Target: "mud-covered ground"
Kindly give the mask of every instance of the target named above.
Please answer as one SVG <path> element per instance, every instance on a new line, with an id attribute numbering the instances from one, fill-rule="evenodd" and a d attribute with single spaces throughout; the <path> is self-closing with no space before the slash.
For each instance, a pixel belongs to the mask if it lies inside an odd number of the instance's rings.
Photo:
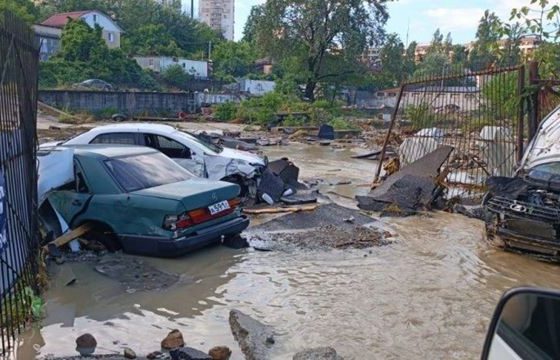
<path id="1" fill-rule="evenodd" d="M 287 157 L 300 167 L 300 179 L 324 179 L 319 185 L 319 191 L 336 203 L 349 208 L 323 213 L 325 206 L 312 213 L 299 213 L 291 215 L 261 215 L 254 218 L 248 233 L 269 234 L 266 240 L 282 245 L 272 251 L 259 251 L 252 248 L 236 250 L 220 246 L 211 247 L 178 259 L 141 258 L 123 255 L 121 261 L 112 263 L 116 273 L 132 270 L 129 281 L 150 284 L 144 274 L 163 274 L 177 280 L 164 286 L 131 286 L 132 291 L 118 278 L 100 273 L 95 269 L 104 259 L 82 262 L 69 261 L 51 267 L 52 283 L 46 294 L 45 317 L 39 326 L 29 330 L 21 339 L 17 358 L 76 356 L 74 338 L 87 331 L 98 339 L 98 353 L 121 354 L 124 347 L 131 347 L 139 356 L 154 351 L 169 331 L 180 328 L 187 345 L 205 351 L 217 345 L 226 345 L 233 350 L 232 360 L 244 359 L 228 325 L 228 316 L 231 309 L 238 309 L 273 327 L 277 336 L 271 350 L 271 359 L 290 359 L 297 352 L 310 347 L 333 346 L 344 359 L 380 358 L 385 359 L 414 358 L 462 359 L 479 357 L 487 326 L 495 305 L 504 290 L 521 284 L 560 289 L 560 273 L 557 267 L 493 248 L 486 242 L 482 222 L 457 215 L 437 212 L 408 218 L 373 218 L 356 210 L 353 196 L 368 193 L 375 169 L 375 161 L 351 159 L 362 145 L 323 146 L 294 143 L 287 146 L 263 148 L 270 159 Z M 365 239 L 369 242 L 367 248 L 338 246 L 344 242 Z M 278 231 L 292 234 L 275 237 L 270 234 Z M 134 268 L 138 261 L 148 267 Z"/>

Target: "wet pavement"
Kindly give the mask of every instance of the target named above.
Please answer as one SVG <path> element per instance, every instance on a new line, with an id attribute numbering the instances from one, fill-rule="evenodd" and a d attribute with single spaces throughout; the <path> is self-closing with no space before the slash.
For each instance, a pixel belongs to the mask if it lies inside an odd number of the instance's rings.
<path id="1" fill-rule="evenodd" d="M 238 309 L 274 327 L 277 334 L 272 359 L 290 359 L 297 352 L 310 347 L 333 346 L 345 359 L 365 359 L 436 358 L 459 359 L 479 357 L 487 325 L 495 305 L 503 291 L 514 286 L 533 285 L 560 289 L 559 267 L 490 248 L 485 242 L 482 222 L 458 215 L 433 213 L 404 219 L 384 218 L 377 223 L 395 236 L 390 245 L 363 250 L 352 249 L 287 252 L 264 252 L 213 247 L 179 259 L 142 259 L 163 272 L 179 275 L 178 283 L 164 290 L 127 293 L 119 283 L 97 273 L 90 264 L 70 263 L 54 267 L 55 273 L 51 287 L 46 294 L 46 316 L 40 329 L 30 330 L 22 339 L 17 358 L 25 359 L 52 354 L 59 356 L 75 354 L 75 337 L 88 331 L 97 337 L 99 353 L 122 353 L 122 347 L 129 346 L 138 354 L 145 354 L 158 349 L 160 342 L 171 329 L 181 329 L 187 345 L 206 351 L 215 345 L 226 345 L 235 351 L 231 359 L 243 359 L 228 326 L 229 310 Z M 265 149 L 271 159 L 286 155 L 301 168 L 300 177 L 352 181 L 352 185 L 322 186 L 322 193 L 335 192 L 337 203 L 354 204 L 348 197 L 369 192 L 367 185 L 373 177 L 375 161 L 350 159 L 352 152 L 316 146 L 295 145 L 287 147 Z M 77 280 L 72 286 L 66 286 L 62 274 L 70 268 Z"/>

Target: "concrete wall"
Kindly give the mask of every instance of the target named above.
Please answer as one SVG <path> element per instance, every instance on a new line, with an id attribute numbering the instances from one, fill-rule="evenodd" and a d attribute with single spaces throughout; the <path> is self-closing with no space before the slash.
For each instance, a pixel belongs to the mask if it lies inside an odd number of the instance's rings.
<path id="1" fill-rule="evenodd" d="M 196 93 L 195 96 L 196 102 L 198 107 L 201 107 L 203 105 L 208 105 L 221 104 L 229 102 L 235 102 L 237 103 L 244 99 L 245 97 L 239 95 L 229 94 L 223 94 L 201 93 Z"/>
<path id="2" fill-rule="evenodd" d="M 39 93 L 39 100 L 47 104 L 60 109 L 67 109 L 73 111 L 85 111 L 94 113 L 112 109 L 116 112 L 124 113 L 130 115 L 164 115 L 171 116 L 183 111 L 192 113 L 196 112 L 197 108 L 194 94 L 190 93 L 169 93 L 147 92 L 114 92 L 92 91 L 56 90 L 41 90 Z"/>
<path id="3" fill-rule="evenodd" d="M 274 81 L 254 80 L 244 79 L 240 81 L 240 91 L 251 94 L 251 95 L 260 96 L 264 95 L 267 93 L 274 91 L 276 84 Z"/>

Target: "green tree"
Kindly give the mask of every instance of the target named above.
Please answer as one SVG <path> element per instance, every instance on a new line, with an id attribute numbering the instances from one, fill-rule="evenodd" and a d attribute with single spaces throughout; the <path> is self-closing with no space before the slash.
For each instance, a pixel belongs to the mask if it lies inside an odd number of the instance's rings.
<path id="1" fill-rule="evenodd" d="M 259 19 L 263 18 L 265 10 L 265 5 L 256 5 L 251 8 L 250 14 L 246 22 L 243 33 L 243 41 L 249 42 L 253 42 L 257 39 L 258 23 Z"/>
<path id="2" fill-rule="evenodd" d="M 239 42 L 222 42 L 215 47 L 213 52 L 214 70 L 215 77 L 224 78 L 228 76 L 241 77 L 248 75 L 254 68 L 254 64 L 257 57 L 254 47 L 249 43 L 245 41 Z"/>
<path id="3" fill-rule="evenodd" d="M 510 20 L 518 19 L 524 21 L 526 25 L 532 33 L 539 34 L 543 38 L 548 39 L 548 38 L 556 40 L 560 38 L 560 5 L 557 1 L 543 0 L 527 0 L 530 1 L 529 6 L 525 6 L 520 8 L 515 8 L 512 10 Z"/>
<path id="4" fill-rule="evenodd" d="M 161 74 L 164 81 L 170 85 L 177 88 L 181 89 L 185 89 L 188 82 L 192 80 L 192 76 L 185 71 L 181 65 L 175 64 L 166 68 Z"/>
<path id="5" fill-rule="evenodd" d="M 428 54 L 433 53 L 442 53 L 444 45 L 443 40 L 444 42 L 444 37 L 439 28 L 434 32 L 433 37 L 430 43 L 430 46 L 428 50 Z"/>
<path id="6" fill-rule="evenodd" d="M 534 59 L 539 62 L 539 74 L 542 78 L 547 79 L 554 79 L 560 78 L 560 43 L 544 42 L 546 43 L 541 44 L 534 54 Z"/>
<path id="7" fill-rule="evenodd" d="M 418 80 L 423 79 L 427 79 L 435 77 L 440 77 L 444 74 L 449 73 L 450 67 L 449 60 L 448 56 L 442 53 L 429 53 L 426 57 L 423 62 L 418 65 L 413 77 Z"/>
<path id="8" fill-rule="evenodd" d="M 389 82 L 389 86 L 394 87 L 400 84 L 405 79 L 406 73 L 403 54 L 405 53 L 404 45 L 397 34 L 388 34 L 386 41 L 381 50 L 381 61 L 383 69 L 382 71 L 386 77 L 384 80 Z"/>
<path id="9" fill-rule="evenodd" d="M 492 12 L 486 10 L 484 15 L 481 19 L 479 23 L 476 35 L 476 39 L 473 50 L 470 54 L 469 61 L 473 70 L 485 69 L 495 64 L 498 59 L 498 52 L 499 48 L 498 43 L 502 36 L 502 21 Z"/>
<path id="10" fill-rule="evenodd" d="M 451 33 L 448 33 L 444 42 L 443 41 L 443 45 L 442 50 L 444 54 L 449 54 L 452 52 L 453 48 L 453 42 L 452 38 Z"/>
<path id="11" fill-rule="evenodd" d="M 277 59 L 287 56 L 299 58 L 302 65 L 302 75 L 305 79 L 305 96 L 311 100 L 315 100 L 315 91 L 318 84 L 332 78 L 354 73 L 354 67 L 338 68 L 334 72 L 326 71 L 327 59 L 337 58 L 346 64 L 351 61 L 355 63 L 368 44 L 373 45 L 379 44 L 384 34 L 383 27 L 388 17 L 386 6 L 387 0 L 337 0 L 312 0 L 308 1 L 294 0 L 267 0 L 262 13 L 254 22 L 257 26 L 256 41 L 263 53 Z"/>
<path id="12" fill-rule="evenodd" d="M 505 74 L 495 76 L 482 87 L 482 95 L 484 99 L 484 107 L 489 116 L 499 119 L 507 119 L 512 120 L 516 119 L 519 108 L 519 103 L 520 99 L 518 95 L 518 81 L 517 72 Z"/>
<path id="13" fill-rule="evenodd" d="M 407 47 L 404 59 L 404 64 L 405 78 L 407 79 L 413 75 L 416 69 L 416 57 L 415 52 L 416 54 L 417 43 L 413 41 Z"/>
<path id="14" fill-rule="evenodd" d="M 122 47 L 125 52 L 131 53 L 137 55 L 152 55 L 175 56 L 181 56 L 186 52 L 180 49 L 174 38 L 167 32 L 162 24 L 151 24 L 151 23 L 140 27 L 128 35 L 124 37 Z"/>
<path id="15" fill-rule="evenodd" d="M 23 20 L 28 23 L 33 23 L 39 17 L 39 12 L 32 1 L 28 0 L 0 0 L 0 11 L 9 11 L 13 13 Z"/>

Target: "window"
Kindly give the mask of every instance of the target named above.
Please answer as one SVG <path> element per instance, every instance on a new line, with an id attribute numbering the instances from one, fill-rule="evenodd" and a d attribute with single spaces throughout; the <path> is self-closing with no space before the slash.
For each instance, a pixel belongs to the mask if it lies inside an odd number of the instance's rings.
<path id="1" fill-rule="evenodd" d="M 92 144 L 114 144 L 133 145 L 138 145 L 136 134 L 132 133 L 111 133 L 109 134 L 105 134 L 99 135 L 90 142 Z"/>
<path id="2" fill-rule="evenodd" d="M 191 179 L 196 177 L 162 154 L 154 153 L 155 154 L 142 155 L 113 159 L 105 161 L 106 166 L 117 182 L 125 191 L 130 192 L 158 186 L 170 184 Z"/>
<path id="3" fill-rule="evenodd" d="M 156 149 L 160 151 L 171 158 L 189 159 L 193 158 L 190 149 L 176 141 L 163 136 L 155 135 L 157 145 Z"/>
<path id="4" fill-rule="evenodd" d="M 112 43 L 114 42 L 115 38 L 114 33 L 110 32 L 108 34 L 108 41 Z"/>
<path id="5" fill-rule="evenodd" d="M 90 192 L 84 177 L 83 172 L 77 162 L 74 163 L 75 179 L 75 188 L 74 190 L 78 193 L 86 194 L 90 193 Z"/>
<path id="6" fill-rule="evenodd" d="M 97 15 L 95 14 L 93 14 L 93 19 L 94 23 L 97 23 Z"/>

